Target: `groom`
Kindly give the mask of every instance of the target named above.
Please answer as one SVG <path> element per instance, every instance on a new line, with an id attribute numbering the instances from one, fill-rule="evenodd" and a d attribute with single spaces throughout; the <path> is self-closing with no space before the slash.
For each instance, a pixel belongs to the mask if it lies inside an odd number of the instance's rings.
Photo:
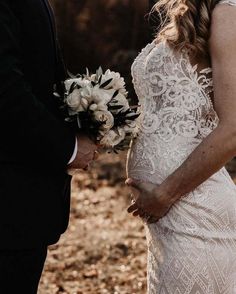
<path id="1" fill-rule="evenodd" d="M 58 103 L 53 94 L 54 85 L 59 83 L 66 77 L 57 42 L 53 14 L 47 0 L 0 0 L 0 144 L 0 294 L 33 294 L 37 293 L 37 289 L 47 252 L 47 246 L 58 241 L 62 233 L 66 230 L 68 223 L 70 196 L 70 177 L 66 173 L 67 167 L 80 168 L 85 168 L 93 158 L 96 147 L 85 135 L 77 137 L 65 124 L 60 112 Z"/>

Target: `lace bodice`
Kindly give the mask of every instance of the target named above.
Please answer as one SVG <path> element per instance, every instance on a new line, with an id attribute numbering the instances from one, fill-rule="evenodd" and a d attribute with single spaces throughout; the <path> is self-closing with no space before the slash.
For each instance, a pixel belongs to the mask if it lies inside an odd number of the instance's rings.
<path id="1" fill-rule="evenodd" d="M 150 180 L 158 179 L 161 181 L 183 162 L 199 143 L 215 129 L 218 124 L 219 120 L 211 99 L 213 92 L 212 69 L 209 67 L 199 70 L 198 65 L 191 65 L 187 49 L 177 54 L 165 41 L 158 44 L 153 41 L 144 48 L 135 60 L 131 68 L 134 86 L 141 106 L 141 114 L 139 118 L 139 136 L 133 145 L 129 156 L 128 171 L 131 176 L 138 178 L 145 176 Z M 224 0 L 219 3 L 224 4 L 236 5 L 236 0 Z"/>
<path id="2" fill-rule="evenodd" d="M 202 139 L 212 131 L 217 124 L 218 120 L 216 112 L 215 112 L 211 101 L 210 94 L 213 90 L 213 88 L 210 68 L 205 68 L 198 73 L 197 69 L 198 65 L 192 66 L 189 60 L 187 51 L 183 51 L 180 55 L 176 56 L 172 49 L 166 43 L 161 43 L 157 45 L 153 42 L 146 47 L 134 62 L 132 69 L 134 85 L 142 107 L 142 116 L 140 122 L 140 130 L 146 133 L 155 133 L 163 140 L 167 142 L 174 140 L 178 136 L 193 138 Z"/>
<path id="3" fill-rule="evenodd" d="M 138 178 L 144 172 L 149 179 L 152 174 L 154 178 L 162 180 L 172 171 L 179 166 L 187 156 L 217 125 L 219 120 L 212 103 L 210 95 L 213 91 L 211 72 L 211 68 L 206 68 L 198 72 L 198 65 L 192 66 L 189 59 L 187 50 L 177 55 L 173 51 L 167 44 L 163 42 L 157 45 L 153 42 L 145 47 L 133 63 L 132 71 L 134 86 L 141 105 L 141 115 L 139 119 L 139 136 L 132 148 L 129 160 L 129 174 Z M 136 160 L 131 160 L 134 155 Z"/>

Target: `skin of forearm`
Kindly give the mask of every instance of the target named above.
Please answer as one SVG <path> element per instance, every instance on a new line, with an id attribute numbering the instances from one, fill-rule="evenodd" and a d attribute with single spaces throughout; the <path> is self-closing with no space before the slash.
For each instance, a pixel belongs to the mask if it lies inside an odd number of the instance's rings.
<path id="1" fill-rule="evenodd" d="M 172 201 L 177 201 L 179 198 L 192 191 L 214 174 L 236 155 L 236 130 L 228 128 L 224 125 L 219 124 L 217 128 L 207 137 L 203 140 L 178 169 L 169 176 L 157 189 L 164 191 Z"/>

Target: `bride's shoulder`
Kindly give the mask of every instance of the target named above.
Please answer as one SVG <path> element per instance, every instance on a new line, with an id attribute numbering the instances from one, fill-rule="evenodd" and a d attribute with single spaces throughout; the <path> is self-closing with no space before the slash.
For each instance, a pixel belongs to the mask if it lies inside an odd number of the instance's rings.
<path id="1" fill-rule="evenodd" d="M 218 32 L 226 30 L 226 34 L 229 28 L 231 32 L 235 31 L 236 25 L 236 0 L 220 0 L 213 11 L 212 16 L 212 24 L 211 22 L 212 29 L 217 28 Z"/>
<path id="2" fill-rule="evenodd" d="M 212 14 L 211 30 L 210 45 L 211 51 L 214 52 L 225 54 L 226 51 L 231 50 L 236 50 L 236 0 L 222 0 L 217 4 L 227 4 L 225 5 L 217 5 L 214 10 Z M 233 5 L 235 7 L 232 9 Z"/>
<path id="3" fill-rule="evenodd" d="M 220 4 L 227 4 L 232 6 L 236 6 L 236 0 L 221 0 L 217 3 Z"/>

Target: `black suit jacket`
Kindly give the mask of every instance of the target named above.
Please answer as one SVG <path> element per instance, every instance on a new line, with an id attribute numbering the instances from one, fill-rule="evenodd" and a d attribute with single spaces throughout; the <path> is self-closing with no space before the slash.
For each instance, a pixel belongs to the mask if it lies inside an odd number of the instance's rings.
<path id="1" fill-rule="evenodd" d="M 69 191 L 70 177 L 65 174 L 66 166 L 73 152 L 75 140 L 74 135 L 67 127 L 60 113 L 57 102 L 53 95 L 53 89 L 54 85 L 65 78 L 65 74 L 57 45 L 54 20 L 51 9 L 47 0 L 0 0 L 0 248 L 30 248 L 56 242 L 61 234 L 67 228 L 69 211 Z"/>

